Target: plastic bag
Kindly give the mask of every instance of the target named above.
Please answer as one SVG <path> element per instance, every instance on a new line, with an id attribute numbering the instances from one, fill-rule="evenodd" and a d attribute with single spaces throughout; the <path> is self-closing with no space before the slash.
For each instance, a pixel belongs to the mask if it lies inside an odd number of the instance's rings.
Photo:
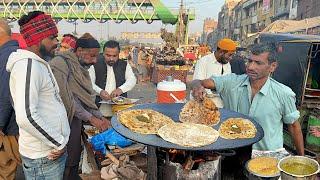
<path id="1" fill-rule="evenodd" d="M 92 145 L 94 150 L 103 153 L 105 156 L 106 152 L 106 145 L 115 145 L 124 148 L 122 147 L 126 147 L 132 144 L 132 141 L 129 140 L 122 136 L 118 133 L 112 128 L 111 128 L 106 131 L 103 132 L 96 135 L 91 138 L 90 142 Z"/>

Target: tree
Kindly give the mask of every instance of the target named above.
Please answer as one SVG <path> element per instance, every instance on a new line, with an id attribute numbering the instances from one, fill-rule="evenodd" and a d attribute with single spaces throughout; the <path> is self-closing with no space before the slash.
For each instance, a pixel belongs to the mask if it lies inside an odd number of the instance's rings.
<path id="1" fill-rule="evenodd" d="M 173 34 L 175 33 L 169 32 L 164 28 L 161 28 L 160 30 L 161 34 L 161 38 L 165 41 L 167 46 L 172 46 L 170 47 L 178 48 L 178 44 L 176 35 Z"/>

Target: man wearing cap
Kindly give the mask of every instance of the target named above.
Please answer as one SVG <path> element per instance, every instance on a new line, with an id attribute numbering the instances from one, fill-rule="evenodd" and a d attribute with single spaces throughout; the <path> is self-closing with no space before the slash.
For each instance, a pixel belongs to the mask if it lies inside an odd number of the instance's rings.
<path id="1" fill-rule="evenodd" d="M 220 76 L 228 74 L 232 73 L 231 72 L 231 67 L 229 62 L 236 49 L 236 43 L 230 39 L 225 38 L 218 41 L 217 46 L 217 50 L 214 52 L 210 54 L 205 56 L 198 60 L 195 66 L 195 72 L 194 70 L 193 80 L 197 79 L 202 80 L 206 79 L 212 76 Z M 223 103 L 221 99 L 218 94 L 212 92 L 211 90 L 207 89 L 206 91 L 209 97 L 211 97 L 214 101 L 218 107 L 223 107 Z"/>
<path id="2" fill-rule="evenodd" d="M 52 57 L 56 48 L 58 43 L 57 38 L 58 31 L 55 23 L 51 17 L 39 11 L 33 11 L 21 17 L 18 22 L 20 26 L 20 31 L 27 43 L 27 50 L 19 49 L 10 55 L 6 68 L 10 75 L 10 90 L 16 115 L 16 119 L 19 129 L 19 151 L 21 155 L 23 169 L 26 179 L 62 179 L 67 155 L 64 151 L 69 139 L 70 131 L 66 110 L 59 95 L 59 88 L 49 65 L 42 57 L 48 56 Z"/>
<path id="3" fill-rule="evenodd" d="M 69 34 L 64 34 L 60 44 L 59 50 L 60 52 L 69 51 L 74 51 L 76 46 L 77 37 L 73 36 L 75 35 Z"/>
<path id="4" fill-rule="evenodd" d="M 50 61 L 50 65 L 60 88 L 60 94 L 66 108 L 71 128 L 71 132 L 67 148 L 68 155 L 66 165 L 64 176 L 65 180 L 71 179 L 73 180 L 80 179 L 78 172 L 79 164 L 82 150 L 81 139 L 82 122 L 87 122 L 91 124 L 101 131 L 103 131 L 110 126 L 109 122 L 105 119 L 103 117 L 95 103 L 95 92 L 94 92 L 88 70 L 90 66 L 91 66 L 97 62 L 97 57 L 99 53 L 100 46 L 97 40 L 92 37 L 89 33 L 86 33 L 78 39 L 75 45 L 75 52 L 69 51 L 61 52 L 57 53 L 57 56 Z"/>

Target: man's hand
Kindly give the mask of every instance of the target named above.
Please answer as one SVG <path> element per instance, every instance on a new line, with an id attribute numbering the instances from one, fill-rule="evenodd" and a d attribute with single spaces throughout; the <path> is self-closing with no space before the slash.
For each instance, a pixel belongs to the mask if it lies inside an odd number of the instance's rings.
<path id="1" fill-rule="evenodd" d="M 310 126 L 310 132 L 313 136 L 318 137 L 320 137 L 320 127 L 314 126 Z"/>
<path id="2" fill-rule="evenodd" d="M 101 90 L 100 95 L 101 98 L 106 101 L 111 99 L 111 97 L 108 93 L 107 91 L 103 90 Z"/>
<path id="3" fill-rule="evenodd" d="M 89 121 L 90 121 L 91 125 L 92 125 L 98 129 L 99 131 L 103 131 L 107 129 L 108 129 L 109 125 L 110 127 L 110 122 L 108 125 L 108 122 L 104 120 L 99 119 L 94 116 L 92 116 Z"/>
<path id="4" fill-rule="evenodd" d="M 4 136 L 6 134 L 3 133 L 3 129 L 4 128 L 0 127 L 0 135 Z"/>
<path id="5" fill-rule="evenodd" d="M 49 155 L 46 157 L 50 160 L 55 160 L 61 156 L 62 155 L 63 155 L 66 149 L 67 148 L 64 148 L 60 150 L 53 149 L 55 150 L 50 151 Z"/>
<path id="6" fill-rule="evenodd" d="M 203 100 L 203 99 L 205 95 L 205 88 L 202 86 L 200 81 L 194 81 L 192 84 L 192 96 L 193 96 L 195 100 Z"/>
<path id="7" fill-rule="evenodd" d="M 103 117 L 102 116 L 101 121 L 103 121 L 104 130 L 103 131 L 107 129 L 112 127 L 110 120 L 107 119 Z"/>
<path id="8" fill-rule="evenodd" d="M 116 89 L 112 92 L 110 96 L 111 96 L 111 98 L 117 97 L 121 95 L 122 94 L 123 94 L 122 90 L 119 88 Z"/>

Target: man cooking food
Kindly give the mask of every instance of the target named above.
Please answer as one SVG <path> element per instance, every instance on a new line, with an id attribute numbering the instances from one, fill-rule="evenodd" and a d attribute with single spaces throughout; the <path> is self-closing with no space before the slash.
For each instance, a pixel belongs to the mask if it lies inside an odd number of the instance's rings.
<path id="1" fill-rule="evenodd" d="M 99 56 L 97 63 L 89 69 L 91 79 L 93 88 L 97 94 L 96 101 L 97 106 L 100 107 L 100 111 L 107 117 L 111 115 L 110 112 L 111 107 L 107 104 L 101 104 L 101 108 L 99 102 L 103 100 L 107 101 L 113 98 L 120 96 L 127 97 L 127 92 L 134 88 L 136 82 L 136 78 L 129 63 L 126 61 L 119 60 L 120 46 L 118 42 L 113 40 L 110 40 L 105 43 L 103 50 L 104 50 L 103 55 Z"/>
<path id="2" fill-rule="evenodd" d="M 304 155 L 304 146 L 301 128 L 299 122 L 297 121 L 300 115 L 295 104 L 295 93 L 288 87 L 271 78 L 270 76 L 277 68 L 277 56 L 275 44 L 257 44 L 252 47 L 251 52 L 246 65 L 246 74 L 240 75 L 231 74 L 223 76 L 212 76 L 211 78 L 203 80 L 196 80 L 192 81 L 193 95 L 196 99 L 203 99 L 205 92 L 205 88 L 215 90 L 219 93 L 223 101 L 225 108 L 250 116 L 261 125 L 264 131 L 264 135 L 263 139 L 253 145 L 252 149 L 262 151 L 275 151 L 283 148 L 283 124 L 286 124 L 292 137 L 298 154 L 300 155 Z"/>

